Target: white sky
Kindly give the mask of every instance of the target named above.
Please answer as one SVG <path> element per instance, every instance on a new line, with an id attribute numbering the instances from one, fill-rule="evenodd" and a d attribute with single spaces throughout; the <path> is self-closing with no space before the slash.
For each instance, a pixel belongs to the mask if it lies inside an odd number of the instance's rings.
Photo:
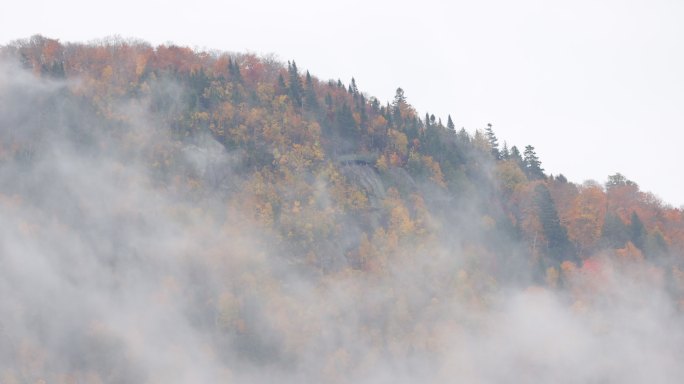
<path id="1" fill-rule="evenodd" d="M 684 133 L 684 0 L 543 0 L 401 1 L 243 0 L 238 2 L 199 0 L 121 0 L 105 2 L 65 0 L 7 1 L 0 12 L 0 45 L 38 33 L 65 41 L 86 41 L 113 35 L 141 38 L 155 44 L 170 42 L 193 47 L 237 52 L 274 53 L 283 61 L 294 59 L 301 68 L 324 80 L 341 78 L 345 84 L 354 76 L 361 90 L 384 101 L 391 100 L 398 85 L 404 89 L 409 102 L 416 107 L 422 117 L 426 111 L 444 119 L 450 113 L 457 126 L 472 131 L 492 122 L 500 141 L 521 147 L 534 144 L 547 172 L 564 174 L 574 182 L 594 179 L 603 182 L 609 174 L 620 172 L 675 206 L 684 205 L 684 179 L 680 173 L 680 146 Z"/>

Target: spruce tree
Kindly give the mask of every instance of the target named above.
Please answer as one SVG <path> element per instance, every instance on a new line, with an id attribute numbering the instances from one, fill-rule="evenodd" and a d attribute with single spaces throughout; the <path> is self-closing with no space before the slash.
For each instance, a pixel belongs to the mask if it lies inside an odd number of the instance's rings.
<path id="1" fill-rule="evenodd" d="M 354 94 L 352 95 L 356 95 L 359 93 L 358 88 L 355 81 L 354 77 L 352 77 L 351 82 L 349 88 L 350 86 L 350 93 Z"/>
<path id="2" fill-rule="evenodd" d="M 492 124 L 488 122 L 485 132 L 488 141 L 491 148 L 491 152 L 494 157 L 497 161 L 501 159 L 501 157 L 498 146 L 498 140 L 492 129 Z"/>
<path id="3" fill-rule="evenodd" d="M 639 249 L 644 250 L 644 246 L 646 241 L 647 234 L 643 223 L 635 211 L 631 216 L 631 222 L 629 228 L 630 241 Z"/>
<path id="4" fill-rule="evenodd" d="M 524 161 L 525 170 L 529 178 L 534 179 L 544 179 L 545 177 L 544 170 L 541 166 L 541 162 L 537 156 L 534 147 L 530 145 L 526 145 L 524 153 Z"/>
<path id="5" fill-rule="evenodd" d="M 459 131 L 457 135 L 457 137 L 461 143 L 466 144 L 470 143 L 471 139 L 470 136 L 463 126 Z"/>
<path id="6" fill-rule="evenodd" d="M 318 108 L 318 103 L 317 99 L 312 78 L 308 70 L 306 72 L 306 82 L 305 84 L 306 88 L 305 92 L 306 96 L 306 104 L 308 108 L 314 110 Z"/>
<path id="7" fill-rule="evenodd" d="M 505 140 L 501 151 L 500 152 L 500 158 L 503 160 L 508 160 L 510 157 L 510 152 L 507 145 L 506 141 Z"/>
<path id="8" fill-rule="evenodd" d="M 450 131 L 455 133 L 455 124 L 454 124 L 450 115 L 448 115 L 447 127 Z"/>
<path id="9" fill-rule="evenodd" d="M 302 107 L 302 86 L 301 81 L 296 64 L 293 60 L 288 68 L 289 72 L 289 94 L 294 105 L 298 107 Z"/>
<path id="10" fill-rule="evenodd" d="M 510 159 L 516 162 L 521 169 L 525 170 L 525 164 L 520 152 L 516 145 L 510 148 Z"/>
<path id="11" fill-rule="evenodd" d="M 278 89 L 278 93 L 283 94 L 286 92 L 287 88 L 287 86 L 282 75 L 283 74 L 279 74 L 277 82 Z"/>
<path id="12" fill-rule="evenodd" d="M 561 225 L 555 204 L 547 187 L 543 184 L 539 184 L 535 189 L 535 199 L 539 212 L 539 217 L 548 246 L 549 255 L 556 265 L 560 264 L 562 261 L 574 258 L 572 247 L 567 235 L 567 229 Z"/>

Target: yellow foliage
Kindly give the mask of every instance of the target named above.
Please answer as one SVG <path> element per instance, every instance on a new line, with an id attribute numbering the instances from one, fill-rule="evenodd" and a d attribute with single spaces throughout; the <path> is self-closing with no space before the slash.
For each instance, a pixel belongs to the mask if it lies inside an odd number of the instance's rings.
<path id="1" fill-rule="evenodd" d="M 388 146 L 389 148 L 397 153 L 401 154 L 402 156 L 406 156 L 408 152 L 408 140 L 407 136 L 403 133 L 396 130 L 390 129 L 388 132 L 389 141 Z"/>
<path id="2" fill-rule="evenodd" d="M 558 287 L 559 277 L 559 273 L 557 269 L 553 267 L 549 267 L 548 269 L 547 267 L 546 273 L 545 280 L 548 286 L 552 288 L 556 288 Z"/>
<path id="3" fill-rule="evenodd" d="M 379 156 L 377 160 L 375 165 L 377 169 L 381 172 L 386 172 L 388 169 L 388 162 L 386 157 L 384 154 Z"/>
<path id="4" fill-rule="evenodd" d="M 517 186 L 527 181 L 527 178 L 518 165 L 518 164 L 513 161 L 503 161 L 497 163 L 496 173 L 499 184 L 503 189 L 506 192 L 510 194 L 515 190 Z"/>
<path id="5" fill-rule="evenodd" d="M 615 251 L 617 256 L 622 259 L 626 261 L 643 261 L 644 257 L 641 251 L 629 240 L 626 245 L 622 248 Z"/>

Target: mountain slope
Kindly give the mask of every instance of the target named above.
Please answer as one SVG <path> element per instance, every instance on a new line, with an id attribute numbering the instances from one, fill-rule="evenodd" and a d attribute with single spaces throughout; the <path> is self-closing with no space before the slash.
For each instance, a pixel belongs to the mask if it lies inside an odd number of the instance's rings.
<path id="1" fill-rule="evenodd" d="M 354 83 L 322 82 L 296 66 L 250 55 L 197 52 L 177 46 L 152 47 L 142 42 L 110 41 L 92 45 L 68 44 L 36 36 L 2 48 L 0 72 L 0 192 L 3 223 L 2 287 L 0 312 L 6 341 L 0 349 L 0 377 L 9 382 L 31 380 L 104 382 L 159 381 L 186 382 L 247 381 L 361 381 L 416 380 L 440 382 L 459 373 L 465 381 L 501 382 L 508 371 L 491 368 L 519 358 L 525 361 L 512 369 L 562 383 L 579 363 L 594 369 L 585 379 L 636 380 L 643 379 L 590 362 L 605 349 L 624 351 L 613 356 L 617 365 L 634 360 L 633 350 L 659 351 L 655 371 L 678 377 L 676 359 L 682 339 L 681 326 L 672 329 L 672 343 L 665 346 L 651 327 L 676 324 L 683 292 L 684 221 L 680 210 L 666 206 L 622 175 L 612 175 L 605 186 L 589 183 L 578 185 L 546 174 L 531 145 L 523 148 L 500 146 L 491 126 L 471 134 L 433 116 L 420 117 L 399 88 L 391 104 L 363 94 Z M 533 345 L 557 336 L 567 355 L 538 356 Z M 539 315 L 554 324 L 548 334 L 525 328 Z M 625 324 L 624 314 L 642 310 L 643 320 Z M 506 342 L 521 348 L 494 354 Z M 606 323 L 615 325 L 611 332 L 595 332 Z"/>

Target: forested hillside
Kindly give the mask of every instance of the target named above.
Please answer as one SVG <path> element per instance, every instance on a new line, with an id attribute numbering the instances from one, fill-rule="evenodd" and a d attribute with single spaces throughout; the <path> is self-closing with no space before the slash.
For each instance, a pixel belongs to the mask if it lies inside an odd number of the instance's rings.
<path id="1" fill-rule="evenodd" d="M 579 184 L 546 172 L 531 143 L 507 144 L 486 121 L 481 127 L 455 127 L 450 116 L 439 117 L 414 110 L 401 87 L 388 103 L 364 93 L 354 80 L 320 80 L 295 63 L 247 54 L 196 51 L 183 47 L 114 39 L 88 44 L 73 44 L 36 36 L 1 48 L 0 73 L 0 383 L 269 382 L 449 382 L 533 381 L 538 382 L 637 382 L 678 377 L 684 342 L 680 316 L 684 301 L 684 215 L 621 174 L 607 175 L 605 184 L 590 181 Z M 650 353 L 651 365 L 635 373 L 627 367 Z"/>

